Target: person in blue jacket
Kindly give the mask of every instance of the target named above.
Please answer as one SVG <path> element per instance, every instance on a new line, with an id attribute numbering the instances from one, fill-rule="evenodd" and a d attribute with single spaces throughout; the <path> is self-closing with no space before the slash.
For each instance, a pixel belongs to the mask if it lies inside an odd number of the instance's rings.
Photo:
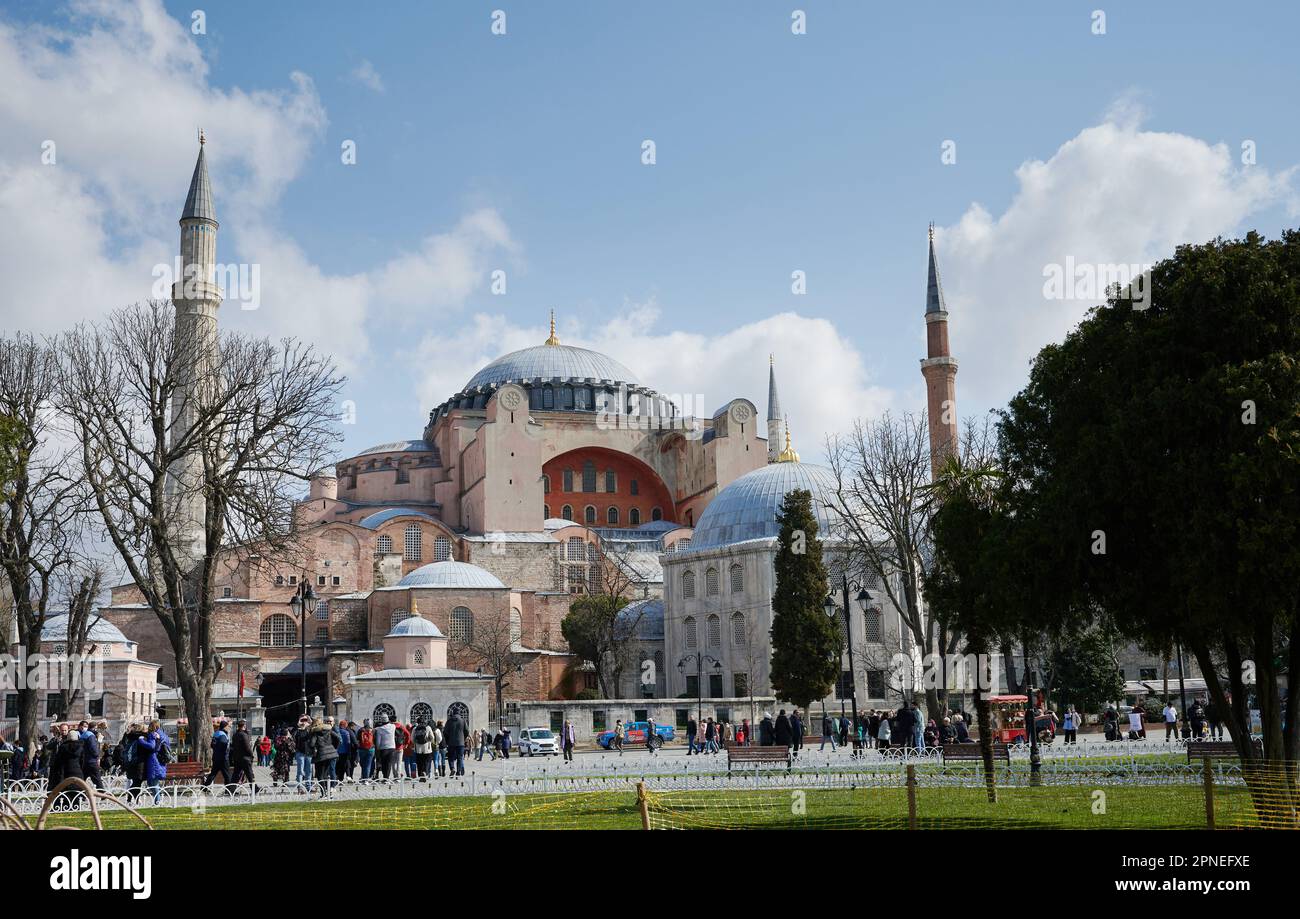
<path id="1" fill-rule="evenodd" d="M 159 759 L 159 752 L 166 750 L 165 758 L 170 758 L 170 752 L 165 735 L 161 732 L 159 721 L 155 719 L 149 723 L 147 732 L 137 740 L 138 756 L 142 766 L 141 775 L 145 783 L 153 792 L 155 806 L 161 802 L 161 780 L 166 777 L 167 772 L 165 764 Z"/>
<path id="2" fill-rule="evenodd" d="M 82 769 L 84 777 L 102 791 L 105 787 L 102 779 L 100 761 L 102 754 L 101 748 L 97 734 L 92 730 L 88 721 L 82 720 L 77 729 L 83 743 L 82 756 Z"/>
<path id="3" fill-rule="evenodd" d="M 205 788 L 210 787 L 216 775 L 220 773 L 223 779 L 222 785 L 227 787 L 231 784 L 228 755 L 230 739 L 227 730 L 229 722 L 221 721 L 214 732 L 210 745 L 212 753 L 212 767 L 210 772 L 203 782 Z"/>

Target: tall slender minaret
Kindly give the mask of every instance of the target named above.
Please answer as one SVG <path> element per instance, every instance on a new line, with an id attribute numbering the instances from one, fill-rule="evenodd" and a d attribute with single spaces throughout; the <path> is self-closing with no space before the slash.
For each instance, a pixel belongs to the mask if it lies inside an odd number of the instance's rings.
<path id="1" fill-rule="evenodd" d="M 782 438 L 785 428 L 785 424 L 781 409 L 775 376 L 774 365 L 774 355 L 769 355 L 769 385 L 767 415 L 767 450 L 769 463 L 777 462 L 781 449 Z"/>
<path id="2" fill-rule="evenodd" d="M 921 361 L 921 371 L 926 381 L 929 436 L 932 462 L 932 474 L 936 477 L 946 458 L 958 448 L 958 429 L 955 392 L 955 380 L 958 364 L 950 353 L 947 321 L 948 315 L 938 272 L 934 241 L 934 226 L 931 222 L 929 229 L 929 256 L 926 304 L 927 342 L 927 357 Z"/>
<path id="3" fill-rule="evenodd" d="M 200 149 L 180 221 L 181 277 L 173 284 L 172 299 L 175 307 L 177 374 L 179 382 L 172 400 L 172 443 L 187 435 L 193 428 L 203 403 L 216 385 L 217 314 L 223 296 L 216 284 L 216 243 L 218 228 L 205 156 L 205 136 L 200 132 Z M 203 463 L 201 454 L 194 450 L 172 464 L 168 482 L 176 522 L 172 530 L 176 551 L 196 561 L 205 553 L 205 501 L 202 493 Z"/>

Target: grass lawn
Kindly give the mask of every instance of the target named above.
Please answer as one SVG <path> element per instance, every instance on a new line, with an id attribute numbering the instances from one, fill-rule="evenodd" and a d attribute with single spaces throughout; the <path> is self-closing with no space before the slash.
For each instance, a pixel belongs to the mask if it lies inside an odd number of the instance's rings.
<path id="1" fill-rule="evenodd" d="M 189 810 L 147 809 L 144 814 L 157 829 L 219 830 L 224 829 L 639 829 L 642 823 L 633 792 L 593 792 L 562 794 L 514 794 L 495 799 L 489 796 L 323 802 L 319 801 L 210 807 L 198 814 Z M 1204 800 L 1197 786 L 1171 785 L 1163 786 L 1108 786 L 1101 800 L 1086 786 L 1000 788 L 997 804 L 987 803 L 983 788 L 918 788 L 918 820 L 920 828 L 1049 828 L 1070 829 L 1197 828 L 1205 826 Z M 652 792 L 650 811 L 654 827 L 713 828 L 822 828 L 873 829 L 906 828 L 908 817 L 905 788 L 864 788 L 849 790 L 754 790 Z M 1219 826 L 1252 824 L 1249 799 L 1243 789 L 1216 789 L 1216 810 Z M 135 819 L 111 806 L 102 812 L 106 828 L 141 827 Z M 88 813 L 51 814 L 50 825 L 90 827 Z"/>

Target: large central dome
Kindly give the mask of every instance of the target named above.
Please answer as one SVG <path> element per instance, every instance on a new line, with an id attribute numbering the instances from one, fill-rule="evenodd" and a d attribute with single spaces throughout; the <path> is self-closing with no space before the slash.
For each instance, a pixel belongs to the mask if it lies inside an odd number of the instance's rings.
<path id="1" fill-rule="evenodd" d="M 604 354 L 579 347 L 557 344 L 543 344 L 509 353 L 492 361 L 477 372 L 463 389 L 470 392 L 477 387 L 495 387 L 507 382 L 518 382 L 550 379 L 611 381 L 637 385 L 640 381 L 626 366 Z"/>

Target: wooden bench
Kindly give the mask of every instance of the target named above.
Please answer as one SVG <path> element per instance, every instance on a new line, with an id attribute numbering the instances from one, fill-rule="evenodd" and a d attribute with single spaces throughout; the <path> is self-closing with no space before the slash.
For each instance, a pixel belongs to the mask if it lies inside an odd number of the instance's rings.
<path id="1" fill-rule="evenodd" d="M 1187 743 L 1187 756 L 1189 764 L 1196 760 L 1223 759 L 1237 759 L 1240 755 L 1234 742 L 1194 740 Z M 1251 743 L 1257 757 L 1262 758 L 1262 741 L 1256 740 Z"/>
<path id="2" fill-rule="evenodd" d="M 183 785 L 194 784 L 202 780 L 207 775 L 200 761 L 186 761 L 184 762 L 173 762 L 166 765 L 167 774 L 161 781 L 161 785 Z"/>
<path id="3" fill-rule="evenodd" d="M 791 769 L 791 756 L 789 748 L 778 746 L 746 746 L 736 747 L 727 748 L 728 770 L 729 772 L 733 763 L 752 764 L 773 763 L 784 763 L 787 769 Z"/>
<path id="4" fill-rule="evenodd" d="M 943 745 L 941 749 L 945 764 L 952 762 L 982 761 L 981 745 L 977 743 L 960 743 Z M 999 760 L 1009 765 L 1010 761 L 1010 748 L 1008 744 L 1002 743 L 995 743 L 991 746 L 994 761 Z"/>

